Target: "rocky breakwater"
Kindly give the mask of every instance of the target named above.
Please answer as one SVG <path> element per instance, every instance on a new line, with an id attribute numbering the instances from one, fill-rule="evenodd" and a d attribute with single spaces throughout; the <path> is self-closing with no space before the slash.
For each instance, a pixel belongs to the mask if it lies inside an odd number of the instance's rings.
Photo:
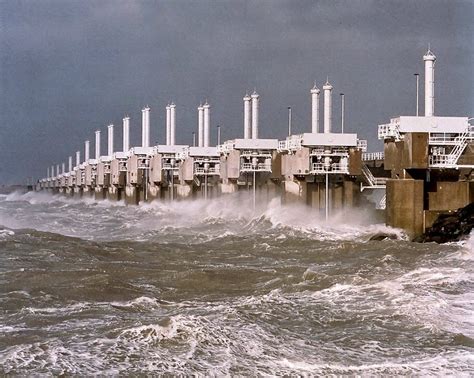
<path id="1" fill-rule="evenodd" d="M 453 212 L 440 215 L 434 223 L 432 227 L 427 230 L 424 235 L 422 235 L 414 239 L 415 242 L 430 242 L 443 243 L 457 241 L 461 240 L 469 235 L 474 225 L 474 203 L 470 203 L 470 204 Z"/>

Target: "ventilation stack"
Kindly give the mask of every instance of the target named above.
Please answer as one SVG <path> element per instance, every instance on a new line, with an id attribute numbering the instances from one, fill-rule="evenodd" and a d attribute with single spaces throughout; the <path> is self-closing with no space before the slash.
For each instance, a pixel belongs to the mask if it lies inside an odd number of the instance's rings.
<path id="1" fill-rule="evenodd" d="M 149 147 L 150 143 L 150 120 L 149 116 L 150 112 L 150 109 L 147 105 L 142 111 L 142 147 Z"/>
<path id="2" fill-rule="evenodd" d="M 98 129 L 95 133 L 95 158 L 97 161 L 100 157 L 100 139 L 101 131 L 99 130 Z"/>
<path id="3" fill-rule="evenodd" d="M 259 96 L 255 90 L 251 96 L 252 110 L 252 139 L 258 139 L 259 137 Z"/>
<path id="4" fill-rule="evenodd" d="M 109 124 L 111 125 L 108 125 L 108 156 L 110 156 L 110 158 L 113 154 L 114 146 L 114 128 L 113 124 Z"/>
<path id="5" fill-rule="evenodd" d="M 61 173 L 63 174 L 67 173 L 65 171 L 65 164 L 63 161 L 62 166 L 62 168 Z"/>
<path id="6" fill-rule="evenodd" d="M 170 145 L 171 126 L 171 109 L 169 103 L 166 107 L 166 145 Z"/>
<path id="7" fill-rule="evenodd" d="M 85 143 L 85 156 L 84 158 L 85 162 L 88 162 L 90 158 L 90 144 L 89 140 L 86 140 Z"/>
<path id="8" fill-rule="evenodd" d="M 198 147 L 203 147 L 204 145 L 204 108 L 201 103 L 198 108 Z"/>
<path id="9" fill-rule="evenodd" d="M 76 151 L 76 167 L 79 167 L 80 163 L 80 151 Z"/>
<path id="10" fill-rule="evenodd" d="M 68 168 L 70 173 L 73 169 L 73 165 L 72 163 L 73 161 L 73 157 L 71 156 L 69 156 L 68 163 Z"/>
<path id="11" fill-rule="evenodd" d="M 209 147 L 210 143 L 210 106 L 208 102 L 206 101 L 207 102 L 203 105 L 204 121 L 204 138 L 203 143 L 204 141 L 204 147 Z"/>
<path id="12" fill-rule="evenodd" d="M 176 105 L 172 102 L 170 105 L 170 125 L 171 123 L 170 130 L 170 145 L 174 145 L 173 146 L 176 144 L 176 138 L 175 140 L 176 132 Z"/>
<path id="13" fill-rule="evenodd" d="M 129 132 L 130 118 L 127 116 L 123 118 L 123 152 L 126 153 L 129 151 Z"/>
<path id="14" fill-rule="evenodd" d="M 329 83 L 328 79 L 326 83 L 323 87 L 324 95 L 324 133 L 331 133 L 332 131 L 332 92 L 333 86 Z"/>
<path id="15" fill-rule="evenodd" d="M 250 139 L 251 137 L 252 132 L 251 117 L 251 97 L 247 94 L 243 97 L 244 107 L 244 139 Z"/>
<path id="16" fill-rule="evenodd" d="M 434 116 L 434 67 L 436 56 L 428 49 L 427 53 L 423 57 L 425 65 L 425 116 L 430 117 Z"/>
<path id="17" fill-rule="evenodd" d="M 320 91 L 318 87 L 317 89 L 316 82 L 310 92 L 311 94 L 311 132 L 314 133 L 318 133 L 319 131 L 319 101 Z"/>

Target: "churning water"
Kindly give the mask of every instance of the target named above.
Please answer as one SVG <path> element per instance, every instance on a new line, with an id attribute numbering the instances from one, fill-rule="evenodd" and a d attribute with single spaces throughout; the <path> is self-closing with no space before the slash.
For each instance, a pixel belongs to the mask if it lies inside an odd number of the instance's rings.
<path id="1" fill-rule="evenodd" d="M 14 194 L 0 198 L 0 374 L 130 374 L 144 372 L 217 375 L 228 374 L 254 375 L 265 374 L 399 374 L 472 375 L 474 371 L 474 237 L 462 243 L 443 245 L 410 243 L 398 232 L 398 240 L 368 241 L 371 235 L 381 231 L 397 232 L 370 222 L 370 213 L 339 214 L 328 225 L 304 207 L 285 207 L 274 201 L 253 212 L 249 198 L 228 196 L 207 202 L 201 201 L 158 203 L 136 207 L 106 201 L 76 200 L 40 193 Z"/>

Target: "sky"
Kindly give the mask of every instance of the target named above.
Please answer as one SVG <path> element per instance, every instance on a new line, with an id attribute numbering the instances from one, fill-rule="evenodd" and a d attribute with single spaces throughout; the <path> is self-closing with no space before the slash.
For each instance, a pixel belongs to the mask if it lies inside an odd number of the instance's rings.
<path id="1" fill-rule="evenodd" d="M 146 104 L 151 107 L 151 142 L 165 143 L 165 107 L 170 100 L 177 104 L 177 144 L 192 144 L 192 131 L 197 131 L 197 106 L 207 99 L 211 105 L 212 142 L 216 143 L 216 126 L 220 124 L 223 141 L 243 136 L 243 95 L 256 89 L 260 96 L 260 137 L 285 139 L 287 131 L 287 107 L 292 106 L 293 128 L 295 134 L 311 130 L 310 89 L 315 81 L 320 89 L 328 77 L 333 87 L 333 131 L 340 132 L 340 93 L 345 93 L 345 131 L 358 133 L 359 138 L 368 140 L 370 151 L 382 150 L 382 144 L 377 139 L 377 125 L 399 115 L 414 115 L 416 102 L 414 73 L 423 73 L 423 56 L 429 44 L 437 57 L 435 79 L 435 115 L 474 117 L 474 0 L 389 0 L 305 1 L 301 0 L 217 1 L 56 0 L 0 0 L 0 184 L 24 183 L 29 176 L 36 179 L 46 176 L 46 167 L 64 162 L 79 149 L 84 154 L 84 140 L 91 140 L 91 157 L 94 151 L 94 130 L 102 130 L 102 151 L 106 151 L 106 125 L 115 124 L 115 150 L 121 150 L 122 117 L 131 116 L 131 145 L 139 145 L 141 138 L 141 110 Z M 419 100 L 423 111 L 423 95 Z M 423 94 L 423 74 L 420 81 Z"/>

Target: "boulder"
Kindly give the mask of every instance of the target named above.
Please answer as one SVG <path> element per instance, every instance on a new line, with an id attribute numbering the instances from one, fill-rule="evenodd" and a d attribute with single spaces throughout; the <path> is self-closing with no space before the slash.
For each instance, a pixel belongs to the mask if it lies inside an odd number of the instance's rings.
<path id="1" fill-rule="evenodd" d="M 419 242 L 430 242 L 443 243 L 457 241 L 464 239 L 470 234 L 474 226 L 474 203 L 470 203 L 469 205 L 452 212 L 441 214 L 434 223 L 431 228 L 427 229 L 424 235 L 417 237 L 412 241 Z"/>

